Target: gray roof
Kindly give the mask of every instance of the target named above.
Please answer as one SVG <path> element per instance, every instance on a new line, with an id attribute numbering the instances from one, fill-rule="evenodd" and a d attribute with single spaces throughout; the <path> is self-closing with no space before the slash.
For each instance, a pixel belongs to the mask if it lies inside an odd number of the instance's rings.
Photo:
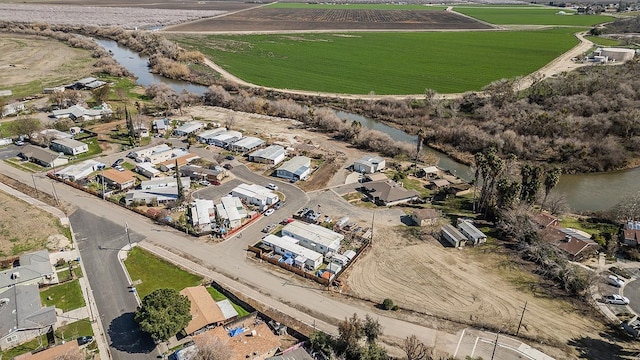
<path id="1" fill-rule="evenodd" d="M 0 299 L 6 299 L 0 306 L 0 339 L 14 332 L 22 330 L 39 329 L 54 325 L 57 319 L 54 306 L 43 308 L 41 303 L 39 290 L 37 285 L 33 284 L 31 285 L 20 285 L 9 287 L 0 293 Z"/>
<path id="2" fill-rule="evenodd" d="M 39 147 L 39 146 L 28 145 L 22 148 L 21 154 L 25 157 L 31 159 L 36 159 L 44 163 L 51 163 L 53 159 L 60 157 L 59 153 L 52 151 L 48 149 Z"/>
<path id="3" fill-rule="evenodd" d="M 233 306 L 231 302 L 227 299 L 226 299 L 216 302 L 216 303 L 220 309 L 225 319 L 226 320 L 230 319 L 239 315 L 235 308 Z"/>
<path id="4" fill-rule="evenodd" d="M 458 227 L 464 232 L 470 236 L 475 240 L 483 238 L 487 238 L 485 237 L 487 236 L 474 226 L 471 222 L 467 221 L 461 221 L 458 223 Z"/>
<path id="5" fill-rule="evenodd" d="M 442 226 L 441 230 L 442 232 L 446 232 L 451 237 L 457 240 L 458 241 L 466 241 L 467 239 L 458 229 L 453 226 L 449 224 L 446 224 Z"/>
<path id="6" fill-rule="evenodd" d="M 374 164 L 378 164 L 384 161 L 384 159 L 380 157 L 372 155 L 366 155 L 354 162 L 356 163 L 365 164 L 370 166 Z"/>
<path id="7" fill-rule="evenodd" d="M 253 149 L 265 143 L 265 141 L 259 138 L 253 137 L 245 137 L 232 144 L 235 147 L 242 147 L 248 149 Z"/>
<path id="8" fill-rule="evenodd" d="M 314 360 L 314 358 L 309 355 L 305 349 L 300 347 L 291 351 L 289 351 L 284 354 L 267 358 L 266 360 Z"/>
<path id="9" fill-rule="evenodd" d="M 62 139 L 57 139 L 52 141 L 52 144 L 57 144 L 72 149 L 83 146 L 86 146 L 86 144 L 77 140 L 69 138 L 64 138 Z"/>
<path id="10" fill-rule="evenodd" d="M 281 156 L 285 154 L 285 148 L 279 145 L 271 145 L 265 148 L 257 150 L 249 155 L 251 157 L 257 157 L 267 159 L 274 160 Z"/>
<path id="11" fill-rule="evenodd" d="M 85 84 L 85 87 L 90 89 L 94 89 L 102 86 L 106 84 L 106 82 L 98 80 L 91 82 L 87 84 Z"/>
<path id="12" fill-rule="evenodd" d="M 97 81 L 97 79 L 93 77 L 86 77 L 88 78 L 84 78 L 77 81 L 78 84 L 86 85 L 87 84 Z"/>
<path id="13" fill-rule="evenodd" d="M 41 250 L 33 253 L 25 254 L 19 257 L 20 266 L 15 268 L 8 269 L 0 272 L 0 289 L 3 289 L 16 283 L 20 283 L 34 280 L 42 277 L 45 275 L 54 273 L 47 250 Z M 15 273 L 19 273 L 19 278 L 13 279 L 11 275 Z"/>
<path id="14" fill-rule="evenodd" d="M 309 168 L 310 164 L 310 158 L 303 156 L 297 156 L 287 161 L 281 166 L 277 170 L 283 171 L 287 171 L 294 174 L 301 174 Z"/>

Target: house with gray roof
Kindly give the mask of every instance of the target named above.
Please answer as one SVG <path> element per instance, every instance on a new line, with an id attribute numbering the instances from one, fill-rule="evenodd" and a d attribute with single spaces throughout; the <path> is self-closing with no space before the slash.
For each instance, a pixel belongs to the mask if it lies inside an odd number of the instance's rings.
<path id="1" fill-rule="evenodd" d="M 300 180 L 304 179 L 310 175 L 311 169 L 311 159 L 307 157 L 303 156 L 296 156 L 286 162 L 276 170 L 276 176 L 282 178 L 293 180 Z"/>
<path id="2" fill-rule="evenodd" d="M 254 150 L 263 145 L 265 141 L 259 138 L 255 137 L 245 137 L 235 142 L 230 145 L 232 151 L 243 153 Z"/>
<path id="3" fill-rule="evenodd" d="M 19 345 L 51 331 L 57 319 L 55 307 L 42 307 L 38 285 L 34 284 L 26 285 L 22 284 L 5 288 L 0 291 L 0 350 L 5 350 Z"/>
<path id="4" fill-rule="evenodd" d="M 376 181 L 363 183 L 362 188 L 363 192 L 377 205 L 390 206 L 406 203 L 419 198 L 419 193 L 414 190 L 408 190 L 404 188 L 399 184 L 391 180 L 387 180 L 385 181 Z"/>
<path id="5" fill-rule="evenodd" d="M 205 125 L 201 122 L 195 121 L 190 121 L 192 122 L 187 122 L 175 129 L 174 129 L 173 133 L 177 136 L 187 136 L 190 134 L 195 133 L 201 130 L 204 126 Z"/>
<path id="6" fill-rule="evenodd" d="M 106 167 L 106 164 L 100 162 L 95 160 L 89 159 L 62 169 L 55 172 L 55 175 L 63 179 L 74 182 L 87 178 L 90 174 Z"/>
<path id="7" fill-rule="evenodd" d="M 41 250 L 36 252 L 21 255 L 18 261 L 20 265 L 0 272 L 0 291 L 17 284 L 54 284 L 58 282 L 55 271 L 50 261 L 48 250 Z"/>
<path id="8" fill-rule="evenodd" d="M 18 156 L 24 159 L 45 167 L 53 167 L 66 165 L 68 163 L 68 159 L 64 156 L 59 153 L 52 151 L 48 149 L 37 146 L 31 145 L 25 145 L 22 149 Z"/>
<path id="9" fill-rule="evenodd" d="M 62 152 L 68 155 L 72 155 L 73 156 L 88 152 L 88 144 L 82 142 L 74 139 L 68 138 L 64 138 L 60 139 L 56 139 L 51 142 L 51 150 Z"/>
<path id="10" fill-rule="evenodd" d="M 370 155 L 366 155 L 358 160 L 354 162 L 353 167 L 354 171 L 361 173 L 374 173 L 384 169 L 386 164 L 385 159 L 378 156 Z"/>
<path id="11" fill-rule="evenodd" d="M 272 165 L 277 165 L 285 159 L 286 153 L 285 148 L 279 145 L 270 145 L 268 147 L 254 151 L 248 155 L 248 160 L 252 162 L 261 163 Z"/>
<path id="12" fill-rule="evenodd" d="M 205 130 L 201 132 L 196 136 L 196 140 L 201 143 L 203 143 L 212 144 L 211 139 L 218 135 L 227 131 L 228 130 L 224 127 L 220 127 L 218 128 Z"/>

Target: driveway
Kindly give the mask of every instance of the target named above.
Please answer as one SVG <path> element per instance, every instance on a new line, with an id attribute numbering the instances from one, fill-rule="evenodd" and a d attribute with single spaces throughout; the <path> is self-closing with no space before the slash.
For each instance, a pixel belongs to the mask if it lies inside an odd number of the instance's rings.
<path id="1" fill-rule="evenodd" d="M 134 296 L 128 289 L 129 283 L 117 257 L 119 250 L 128 243 L 124 223 L 115 223 L 103 217 L 97 216 L 87 211 L 80 209 L 69 216 L 76 238 L 78 246 L 100 315 L 100 319 L 105 330 L 112 358 L 117 360 L 132 359 L 146 359 L 159 354 L 154 343 L 149 336 L 141 332 L 133 319 L 133 315 L 138 305 Z M 136 242 L 143 238 L 135 233 L 130 233 L 131 241 Z"/>

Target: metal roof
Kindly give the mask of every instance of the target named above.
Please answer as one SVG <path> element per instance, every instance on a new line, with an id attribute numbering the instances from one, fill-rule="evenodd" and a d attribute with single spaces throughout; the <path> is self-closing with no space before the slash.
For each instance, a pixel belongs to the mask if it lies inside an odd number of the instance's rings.
<path id="1" fill-rule="evenodd" d="M 309 249 L 297 244 L 297 240 L 292 241 L 291 238 L 287 239 L 286 240 L 286 236 L 280 237 L 271 234 L 264 237 L 262 241 L 267 244 L 271 246 L 277 246 L 286 251 L 290 252 L 296 256 L 300 255 L 310 260 L 315 261 L 319 258 L 323 258 L 323 255 L 315 251 Z"/>
<path id="2" fill-rule="evenodd" d="M 482 238 L 486 238 L 486 235 L 474 226 L 471 222 L 462 220 L 464 221 L 459 221 L 458 227 L 464 232 L 470 236 L 475 240 Z"/>
<path id="3" fill-rule="evenodd" d="M 282 230 L 282 234 L 296 238 L 306 239 L 323 245 L 330 248 L 336 245 L 339 246 L 341 241 L 344 239 L 344 235 L 318 225 L 305 223 L 298 221 L 293 221 L 285 226 Z"/>
<path id="4" fill-rule="evenodd" d="M 295 174 L 302 173 L 309 168 L 311 163 L 311 159 L 305 156 L 296 156 L 287 161 L 280 166 L 277 170 L 282 171 L 286 171 Z"/>
<path id="5" fill-rule="evenodd" d="M 88 146 L 88 145 L 82 142 L 69 138 L 64 138 L 60 139 L 52 140 L 52 144 L 57 144 L 68 148 L 73 149 L 84 146 Z"/>
<path id="6" fill-rule="evenodd" d="M 245 137 L 234 143 L 233 142 L 233 147 L 242 147 L 246 149 L 253 149 L 265 143 L 265 141 L 259 138 L 253 137 Z"/>
<path id="7" fill-rule="evenodd" d="M 251 157 L 257 157 L 271 160 L 275 160 L 279 157 L 285 155 L 285 150 L 283 146 L 277 145 L 271 145 L 265 148 L 257 150 L 249 155 Z"/>

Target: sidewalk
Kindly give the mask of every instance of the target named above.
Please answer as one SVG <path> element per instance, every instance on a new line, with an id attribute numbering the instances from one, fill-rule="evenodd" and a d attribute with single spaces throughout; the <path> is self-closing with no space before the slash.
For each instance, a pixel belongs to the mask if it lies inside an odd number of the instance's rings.
<path id="1" fill-rule="evenodd" d="M 58 316 L 57 327 L 61 322 L 61 315 L 63 321 L 66 317 L 78 320 L 66 321 L 68 323 L 89 317 L 91 322 L 92 330 L 97 343 L 101 360 L 107 360 L 111 359 L 110 353 L 102 325 L 99 320 L 99 315 L 91 289 L 87 278 L 84 276 L 78 279 L 87 306 Z M 62 225 L 70 227 L 74 248 L 77 249 L 75 242 L 75 235 L 72 229 L 68 218 L 64 212 L 37 199 L 33 198 L 10 187 L 0 182 L 0 190 L 9 194 L 25 202 L 50 213 L 59 218 Z M 54 261 L 61 257 L 67 260 L 76 260 L 81 256 L 77 250 L 72 251 L 56 253 L 56 259 L 51 260 Z M 82 259 L 79 263 L 83 274 L 87 274 Z"/>

